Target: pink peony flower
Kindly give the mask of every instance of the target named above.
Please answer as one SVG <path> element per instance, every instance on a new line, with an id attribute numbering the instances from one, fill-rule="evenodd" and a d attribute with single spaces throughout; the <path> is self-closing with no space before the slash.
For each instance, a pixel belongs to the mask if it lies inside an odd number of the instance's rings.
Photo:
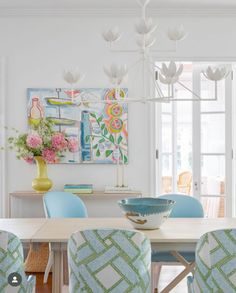
<path id="1" fill-rule="evenodd" d="M 55 163 L 56 161 L 56 154 L 54 150 L 49 148 L 47 148 L 42 151 L 42 155 L 44 159 L 47 163 Z"/>
<path id="2" fill-rule="evenodd" d="M 42 144 L 42 139 L 39 135 L 35 134 L 28 134 L 27 138 L 26 139 L 26 143 L 28 147 L 36 149 L 40 147 Z"/>
<path id="3" fill-rule="evenodd" d="M 67 142 L 63 133 L 57 133 L 52 136 L 52 147 L 58 151 L 61 151 L 66 149 L 67 147 Z"/>
<path id="4" fill-rule="evenodd" d="M 28 156 L 27 156 L 23 158 L 27 163 L 32 164 L 34 163 L 34 157 Z"/>
<path id="5" fill-rule="evenodd" d="M 73 153 L 78 151 L 78 139 L 74 137 L 72 137 L 68 139 L 68 148 L 70 152 L 74 152 Z"/>

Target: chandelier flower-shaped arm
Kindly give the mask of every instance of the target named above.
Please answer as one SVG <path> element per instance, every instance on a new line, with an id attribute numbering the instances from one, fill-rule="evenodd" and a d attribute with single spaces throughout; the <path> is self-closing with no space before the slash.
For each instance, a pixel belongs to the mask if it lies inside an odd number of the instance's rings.
<path id="1" fill-rule="evenodd" d="M 153 46 L 156 40 L 156 39 L 152 37 L 152 36 L 148 34 L 149 35 L 139 35 L 137 39 L 137 45 L 144 50 L 149 48 Z"/>
<path id="2" fill-rule="evenodd" d="M 126 79 L 128 74 L 128 70 L 126 65 L 123 65 L 119 66 L 113 63 L 110 67 L 110 68 L 104 66 L 104 71 L 105 73 L 108 77 L 111 83 L 115 85 L 119 85 Z"/>
<path id="3" fill-rule="evenodd" d="M 173 41 L 179 41 L 184 39 L 187 35 L 187 34 L 184 29 L 183 25 L 178 26 L 180 27 L 170 28 L 169 27 L 167 34 L 169 39 Z"/>
<path id="4" fill-rule="evenodd" d="M 146 5 L 151 1 L 149 0 L 137 0 L 137 3 L 142 7 L 148 6 Z"/>
<path id="5" fill-rule="evenodd" d="M 120 34 L 119 29 L 118 27 L 113 27 L 115 28 L 112 28 L 102 32 L 102 35 L 105 41 L 110 43 L 115 42 L 119 40 L 121 36 L 121 32 Z"/>
<path id="6" fill-rule="evenodd" d="M 156 30 L 157 26 L 153 24 L 152 18 L 142 19 L 142 17 L 136 25 L 135 24 L 135 29 L 137 33 L 143 35 L 150 34 L 154 32 Z"/>
<path id="7" fill-rule="evenodd" d="M 220 68 L 220 67 L 214 69 L 210 66 L 208 66 L 206 70 L 202 72 L 205 77 L 209 80 L 214 81 L 219 81 L 226 78 L 229 74 L 231 72 L 225 67 Z"/>
<path id="8" fill-rule="evenodd" d="M 180 64 L 178 70 L 176 63 L 173 61 L 171 61 L 168 66 L 164 63 L 162 63 L 162 67 L 161 68 L 159 78 L 161 83 L 162 82 L 164 84 L 173 84 L 179 81 L 179 78 L 183 71 L 183 64 Z"/>
<path id="9" fill-rule="evenodd" d="M 80 74 L 77 70 L 73 69 L 75 70 L 64 70 L 63 74 L 63 78 L 67 83 L 72 84 L 76 84 L 78 82 L 83 80 L 84 76 L 84 74 Z"/>

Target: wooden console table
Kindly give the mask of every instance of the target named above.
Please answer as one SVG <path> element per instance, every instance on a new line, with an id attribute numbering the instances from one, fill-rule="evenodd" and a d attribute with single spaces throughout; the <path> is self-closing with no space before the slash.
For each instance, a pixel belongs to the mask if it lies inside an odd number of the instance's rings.
<path id="1" fill-rule="evenodd" d="M 127 193 L 107 193 L 103 190 L 94 190 L 94 192 L 90 194 L 77 194 L 84 202 L 88 210 L 89 217 L 118 217 L 122 216 L 121 210 L 117 203 L 118 200 L 129 197 L 139 197 L 143 194 L 139 191 L 134 191 Z M 14 191 L 9 194 L 9 217 L 19 218 L 23 218 L 36 217 L 34 218 L 44 217 L 43 205 L 42 198 L 44 193 L 37 193 L 33 191 Z"/>

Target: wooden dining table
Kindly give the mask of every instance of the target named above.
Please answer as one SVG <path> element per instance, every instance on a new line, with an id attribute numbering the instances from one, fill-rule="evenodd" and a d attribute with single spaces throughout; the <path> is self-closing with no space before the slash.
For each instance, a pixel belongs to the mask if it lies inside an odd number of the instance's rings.
<path id="1" fill-rule="evenodd" d="M 63 278 L 62 274 L 63 258 L 63 253 L 67 248 L 67 243 L 72 233 L 79 230 L 103 228 L 126 229 L 133 229 L 129 221 L 124 218 L 85 218 L 81 219 L 77 218 L 49 219 L 38 218 L 28 219 L 0 219 L 0 230 L 4 230 L 9 231 L 17 235 L 21 240 L 23 244 L 29 243 L 33 244 L 37 248 L 38 244 L 45 242 L 51 243 L 51 248 L 54 254 L 53 275 L 53 293 L 58 293 L 62 292 Z M 194 251 L 198 240 L 204 233 L 215 230 L 230 228 L 236 228 L 236 218 L 219 218 L 215 219 L 199 218 L 169 218 L 162 225 L 160 229 L 154 230 L 138 230 L 145 234 L 150 240 L 152 249 L 158 251 L 174 251 L 178 252 L 185 251 Z M 161 292 L 169 292 L 167 288 Z"/>

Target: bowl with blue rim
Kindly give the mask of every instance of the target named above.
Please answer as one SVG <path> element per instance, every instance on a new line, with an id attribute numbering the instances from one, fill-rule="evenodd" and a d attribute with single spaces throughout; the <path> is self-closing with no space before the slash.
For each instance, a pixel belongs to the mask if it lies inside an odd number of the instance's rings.
<path id="1" fill-rule="evenodd" d="M 135 229 L 158 229 L 165 221 L 169 216 L 176 201 L 154 197 L 138 197 L 136 198 L 126 198 L 118 201 L 118 203 L 123 212 L 125 216 L 130 222 Z"/>

